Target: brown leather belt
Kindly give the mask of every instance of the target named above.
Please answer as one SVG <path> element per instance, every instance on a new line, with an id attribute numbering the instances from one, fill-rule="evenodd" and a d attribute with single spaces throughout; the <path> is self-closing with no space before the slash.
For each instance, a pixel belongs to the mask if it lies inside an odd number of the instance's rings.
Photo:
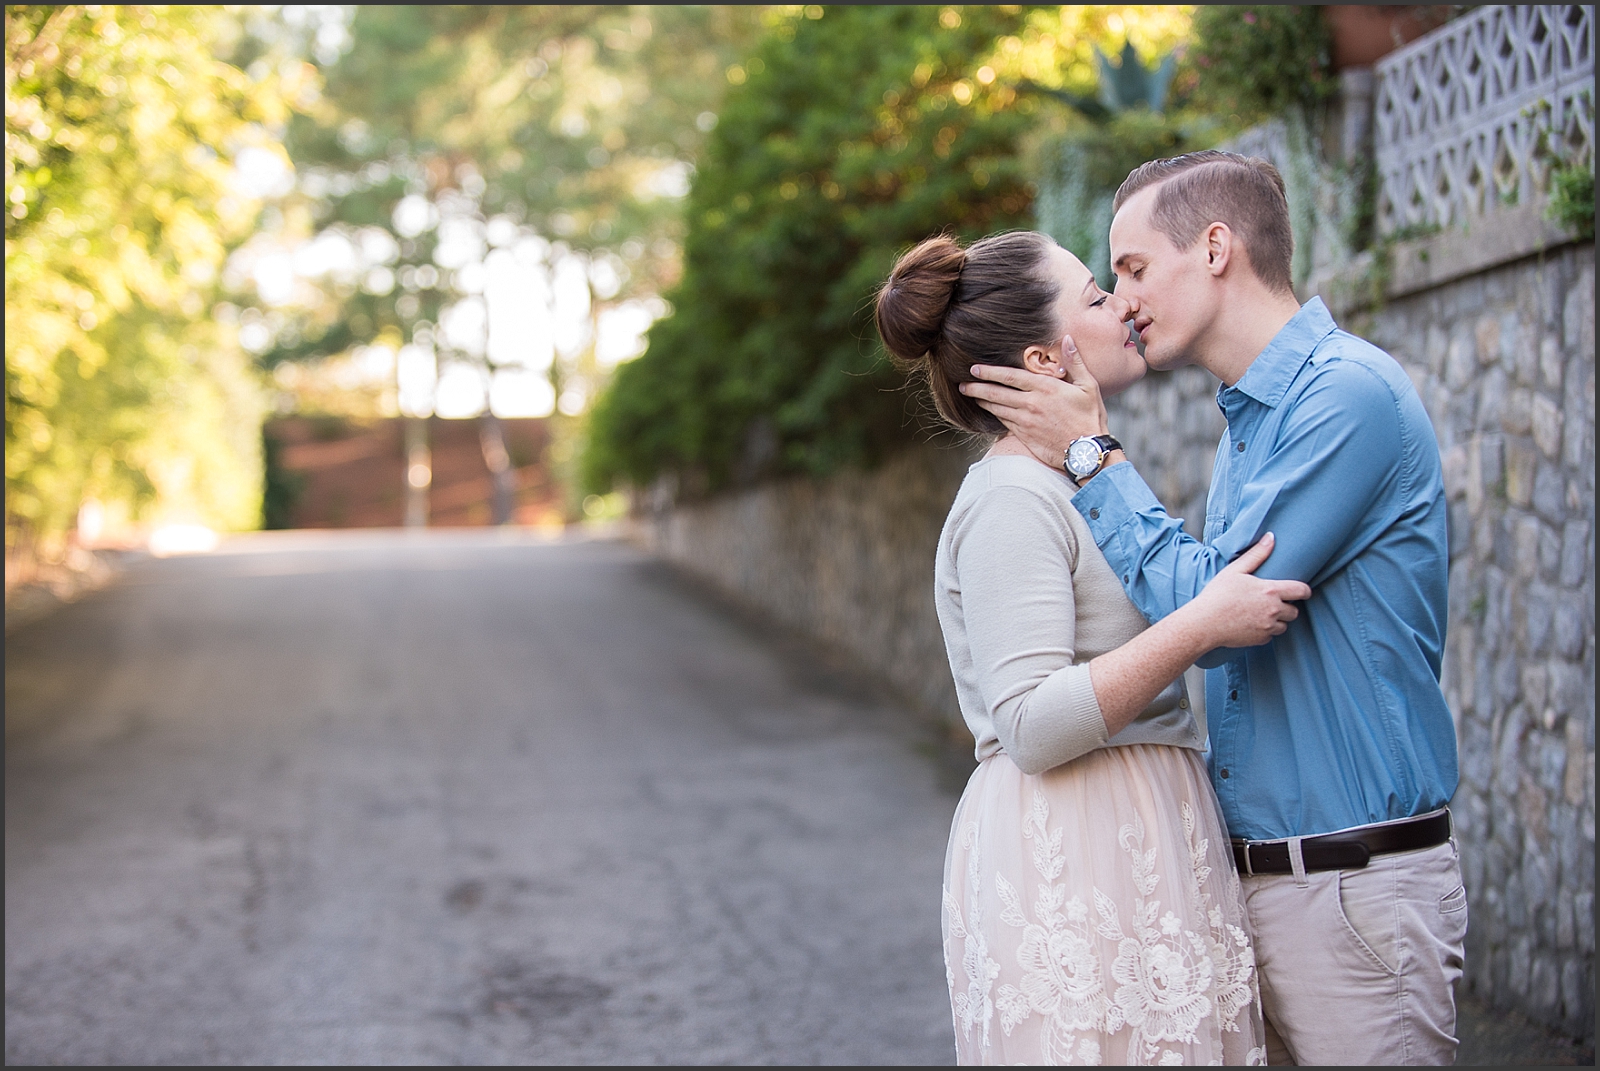
<path id="1" fill-rule="evenodd" d="M 1373 856 L 1430 848 L 1446 842 L 1451 835 L 1451 822 L 1448 808 L 1401 822 L 1387 823 L 1305 838 L 1301 842 L 1302 856 L 1306 872 L 1365 868 Z M 1235 861 L 1240 875 L 1281 874 L 1293 872 L 1288 841 L 1248 841 L 1235 839 L 1231 843 Z"/>

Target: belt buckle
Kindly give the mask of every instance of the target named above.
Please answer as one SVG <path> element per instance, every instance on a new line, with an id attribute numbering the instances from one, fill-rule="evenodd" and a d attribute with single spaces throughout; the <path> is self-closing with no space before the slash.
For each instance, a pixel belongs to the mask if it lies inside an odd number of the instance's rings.
<path id="1" fill-rule="evenodd" d="M 1264 842 L 1259 842 L 1247 839 L 1243 843 L 1243 851 L 1245 863 L 1245 872 L 1246 876 L 1255 876 L 1251 851 L 1253 847 Z"/>

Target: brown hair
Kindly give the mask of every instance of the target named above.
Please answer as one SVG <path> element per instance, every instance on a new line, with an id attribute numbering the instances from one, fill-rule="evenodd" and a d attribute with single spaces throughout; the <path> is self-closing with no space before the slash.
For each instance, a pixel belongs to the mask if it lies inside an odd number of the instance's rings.
<path id="1" fill-rule="evenodd" d="M 1151 225 L 1170 239 L 1178 249 L 1188 249 L 1206 227 L 1215 222 L 1225 223 L 1240 239 L 1254 275 L 1273 290 L 1292 292 L 1291 267 L 1294 245 L 1283 179 L 1275 167 L 1264 160 L 1218 150 L 1205 150 L 1145 163 L 1131 172 L 1114 195 L 1113 210 L 1120 210 L 1127 200 L 1145 188 L 1159 184 L 1150 218 Z"/>
<path id="2" fill-rule="evenodd" d="M 960 383 L 974 381 L 969 368 L 976 363 L 1021 367 L 1023 350 L 1032 345 L 1049 345 L 1059 331 L 1053 309 L 1060 287 L 1040 269 L 1054 241 L 1041 233 L 1018 231 L 983 238 L 964 250 L 955 239 L 943 235 L 923 241 L 900 258 L 876 298 L 876 320 L 879 333 L 890 354 L 903 366 L 924 374 L 939 415 L 953 426 L 976 434 L 999 435 L 1006 431 L 1000 420 L 958 390 Z"/>

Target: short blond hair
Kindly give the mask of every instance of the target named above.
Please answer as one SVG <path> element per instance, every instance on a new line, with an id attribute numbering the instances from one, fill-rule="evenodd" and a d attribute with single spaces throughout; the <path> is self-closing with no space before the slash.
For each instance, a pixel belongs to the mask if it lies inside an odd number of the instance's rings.
<path id="1" fill-rule="evenodd" d="M 1170 239 L 1178 249 L 1188 249 L 1213 222 L 1225 223 L 1240 239 L 1254 274 L 1270 289 L 1291 293 L 1294 240 L 1283 179 L 1277 169 L 1265 160 L 1217 150 L 1205 150 L 1148 162 L 1131 172 L 1115 194 L 1113 205 L 1117 211 L 1133 196 L 1147 187 L 1159 185 L 1150 217 L 1151 225 Z"/>

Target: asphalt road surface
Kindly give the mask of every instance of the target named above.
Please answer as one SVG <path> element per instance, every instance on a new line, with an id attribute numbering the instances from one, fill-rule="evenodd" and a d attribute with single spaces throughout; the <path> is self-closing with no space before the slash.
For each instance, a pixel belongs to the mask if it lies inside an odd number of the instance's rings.
<path id="1" fill-rule="evenodd" d="M 791 643 L 744 622 L 625 545 L 474 532 L 271 533 L 232 542 L 213 555 L 144 562 L 110 587 L 13 632 L 6 640 L 5 869 L 5 1052 L 8 1063 L 950 1063 L 954 1055 L 939 936 L 939 884 L 953 797 L 908 716 Z"/>
<path id="2" fill-rule="evenodd" d="M 950 1063 L 954 1052 L 938 935 L 940 867 L 955 792 L 914 719 L 812 651 L 737 614 L 623 545 L 475 532 L 272 533 L 234 541 L 215 555 L 144 562 L 110 587 L 6 636 L 5 1051 L 7 1063 Z M 1593 1050 L 1463 996 L 1460 1064 L 1593 1064 Z"/>

